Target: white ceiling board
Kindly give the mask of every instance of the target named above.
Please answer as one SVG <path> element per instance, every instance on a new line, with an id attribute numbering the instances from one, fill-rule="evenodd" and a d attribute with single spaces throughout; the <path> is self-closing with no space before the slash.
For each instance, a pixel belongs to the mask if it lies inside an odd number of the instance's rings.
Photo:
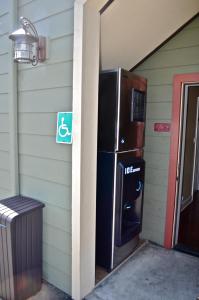
<path id="1" fill-rule="evenodd" d="M 134 66 L 150 53 L 197 13 L 199 10 L 199 0 L 115 0 L 106 10 L 101 16 L 101 63 L 102 69 L 108 69 L 120 66 L 126 69 L 130 69 Z"/>

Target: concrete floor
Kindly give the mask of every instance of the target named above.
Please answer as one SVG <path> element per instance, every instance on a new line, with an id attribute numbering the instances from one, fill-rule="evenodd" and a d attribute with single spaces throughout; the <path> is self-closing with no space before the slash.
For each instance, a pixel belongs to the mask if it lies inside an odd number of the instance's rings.
<path id="1" fill-rule="evenodd" d="M 52 285 L 46 282 L 43 282 L 42 287 L 42 289 L 34 296 L 27 299 L 28 300 L 72 300 L 72 298 L 63 292 Z M 1 298 L 0 298 L 0 300 L 5 300 Z"/>
<path id="2" fill-rule="evenodd" d="M 71 300 L 71 297 L 70 297 L 66 294 L 50 284 L 46 282 L 45 281 L 42 285 L 42 287 L 41 291 L 34 296 L 28 299 L 29 300 Z"/>
<path id="3" fill-rule="evenodd" d="M 171 250 L 170 251 L 151 244 L 147 244 L 106 280 L 95 289 L 93 293 L 86 297 L 86 300 L 196 300 L 199 295 L 199 258 Z"/>

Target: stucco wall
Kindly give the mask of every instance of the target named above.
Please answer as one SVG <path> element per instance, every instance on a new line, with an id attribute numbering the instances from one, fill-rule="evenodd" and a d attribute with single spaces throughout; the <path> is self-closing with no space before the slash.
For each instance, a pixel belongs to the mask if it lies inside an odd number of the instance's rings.
<path id="1" fill-rule="evenodd" d="M 170 122 L 171 118 L 172 102 L 172 82 L 174 74 L 198 72 L 199 68 L 199 16 L 193 22 L 188 25 L 180 32 L 137 68 L 134 72 L 148 78 L 148 87 L 146 123 L 146 144 L 145 149 L 146 171 L 146 179 L 144 205 L 143 228 L 143 237 L 162 245 L 164 241 L 165 220 L 167 196 L 168 176 L 170 141 L 170 134 L 154 132 L 154 122 Z"/>
<path id="2" fill-rule="evenodd" d="M 39 34 L 48 37 L 48 60 L 44 63 L 33 67 L 29 65 L 18 65 L 18 130 L 19 152 L 19 173 L 20 193 L 41 200 L 46 206 L 44 210 L 43 239 L 43 275 L 46 280 L 70 294 L 71 290 L 71 167 L 72 160 L 71 153 L 71 145 L 56 144 L 55 140 L 56 128 L 56 112 L 61 111 L 72 111 L 72 106 L 73 34 L 74 0 L 61 0 L 57 1 L 39 0 L 18 0 L 18 16 L 24 16 L 30 19 L 36 27 Z M 10 184 L 9 147 L 9 79 L 9 71 L 8 66 L 9 58 L 8 53 L 12 43 L 8 38 L 10 13 L 9 8 L 9 1 L 0 1 L 0 199 L 11 195 Z M 20 24 L 16 25 L 12 30 L 16 29 Z"/>

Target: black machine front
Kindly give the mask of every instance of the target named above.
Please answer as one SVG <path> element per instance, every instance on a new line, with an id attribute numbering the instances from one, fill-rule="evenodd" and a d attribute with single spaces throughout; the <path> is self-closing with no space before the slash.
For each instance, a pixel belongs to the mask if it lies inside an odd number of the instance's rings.
<path id="1" fill-rule="evenodd" d="M 100 74 L 99 87 L 99 105 L 98 128 L 98 151 L 109 151 L 113 152 L 117 151 L 121 152 L 143 147 L 144 128 L 146 105 L 146 80 L 120 68 L 118 71 L 113 71 L 103 72 Z"/>
<path id="2" fill-rule="evenodd" d="M 126 154 L 121 154 L 121 153 L 117 155 L 117 172 L 116 176 L 117 180 L 116 185 L 116 199 L 115 222 L 115 245 L 119 247 L 131 240 L 133 236 L 135 236 L 140 233 L 142 224 L 141 222 L 142 218 L 142 201 L 144 181 L 144 160 L 140 158 L 136 158 L 130 157 L 125 159 Z"/>
<path id="3" fill-rule="evenodd" d="M 139 241 L 138 237 L 142 227 L 142 216 L 145 164 L 143 158 L 144 135 L 145 121 L 146 95 L 146 80 L 123 69 L 119 69 L 100 73 L 99 100 L 98 131 L 98 151 L 97 174 L 97 197 L 96 220 L 96 263 L 110 271 L 131 254 Z"/>

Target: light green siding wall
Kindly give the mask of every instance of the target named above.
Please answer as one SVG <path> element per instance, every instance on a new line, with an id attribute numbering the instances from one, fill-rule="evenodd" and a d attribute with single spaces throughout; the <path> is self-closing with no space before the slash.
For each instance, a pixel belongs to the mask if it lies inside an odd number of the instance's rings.
<path id="1" fill-rule="evenodd" d="M 9 45 L 8 36 L 10 19 L 9 8 L 9 1 L 0 0 L 0 199 L 3 199 L 11 194 L 10 177 L 10 173 L 9 138 L 9 131 L 10 133 L 9 124 L 9 82 L 10 78 L 9 69 Z"/>
<path id="2" fill-rule="evenodd" d="M 133 71 L 143 76 L 148 79 L 148 87 L 146 123 L 145 157 L 146 163 L 146 179 L 144 203 L 143 228 L 143 237 L 162 245 L 164 241 L 165 220 L 167 195 L 170 140 L 170 134 L 154 132 L 154 122 L 171 122 L 172 98 L 172 82 L 174 74 L 197 72 L 199 71 L 199 16 L 180 32 L 137 68 Z"/>
<path id="3" fill-rule="evenodd" d="M 40 200 L 45 203 L 44 216 L 43 259 L 43 270 L 45 279 L 70 294 L 71 290 L 71 167 L 71 145 L 59 145 L 55 143 L 56 123 L 56 112 L 61 111 L 72 111 L 72 69 L 73 47 L 73 8 L 74 0 L 61 0 L 57 1 L 39 0 L 18 0 L 18 16 L 24 16 L 30 19 L 35 25 L 40 35 L 48 36 L 48 60 L 43 64 L 33 67 L 29 65 L 18 66 L 18 125 L 19 153 L 20 193 Z M 9 115 L 9 86 L 10 82 L 9 63 L 9 51 L 12 43 L 8 38 L 11 14 L 10 10 L 10 1 L 0 0 L 0 199 L 11 196 L 10 170 Z"/>
<path id="4" fill-rule="evenodd" d="M 74 1 L 70 0 L 48 1 L 50 0 L 18 0 L 19 6 L 18 15 L 27 17 L 33 22 L 36 27 L 39 34 L 48 37 L 48 59 L 44 64 L 40 64 L 35 67 L 28 65 L 19 65 L 18 78 L 19 148 L 19 154 L 20 190 L 22 194 L 41 200 L 46 206 L 44 210 L 43 262 L 43 266 L 44 278 L 56 286 L 70 294 L 71 292 L 71 162 L 71 145 L 56 144 L 55 140 L 56 128 L 56 113 L 59 111 L 72 111 L 72 76 L 73 40 L 73 17 L 74 13 L 73 9 Z"/>
<path id="5" fill-rule="evenodd" d="M 43 273 L 46 280 L 70 294 L 71 290 L 71 178 L 71 166 L 72 162 L 71 153 L 71 145 L 63 145 L 55 143 L 56 125 L 56 112 L 61 111 L 72 111 L 72 106 L 73 34 L 74 0 L 61 0 L 57 1 L 41 0 L 18 0 L 18 16 L 24 16 L 30 19 L 35 25 L 39 34 L 48 37 L 48 60 L 44 63 L 33 67 L 29 65 L 18 65 L 18 127 L 19 149 L 19 171 L 20 193 L 40 200 L 46 205 L 44 212 L 43 261 Z M 9 67 L 9 50 L 11 46 L 11 42 L 8 37 L 10 23 L 9 1 L 0 0 L 0 199 L 11 196 L 9 156 L 9 84 L 10 80 Z"/>

